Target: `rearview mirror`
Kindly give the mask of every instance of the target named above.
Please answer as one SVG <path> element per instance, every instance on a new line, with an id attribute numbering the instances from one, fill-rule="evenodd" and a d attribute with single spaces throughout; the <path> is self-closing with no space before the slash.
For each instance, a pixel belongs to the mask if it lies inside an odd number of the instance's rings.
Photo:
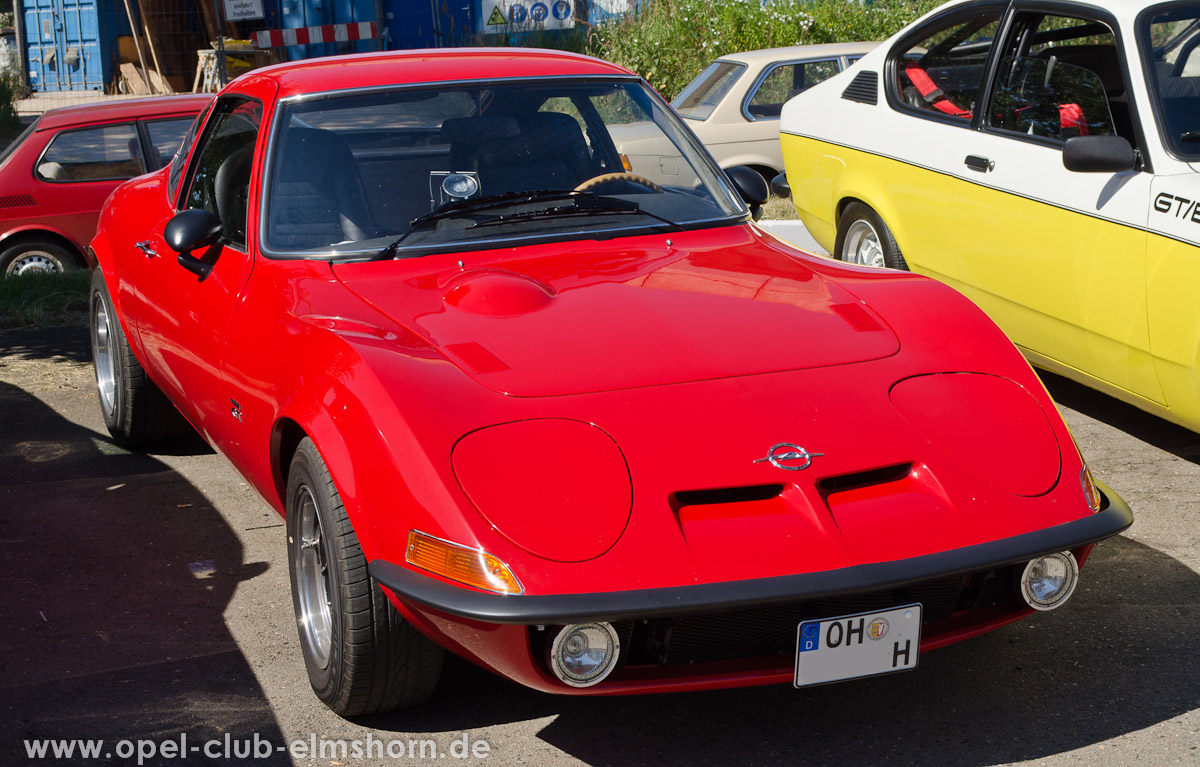
<path id="1" fill-rule="evenodd" d="M 1097 172 L 1112 173 L 1133 170 L 1139 166 L 1139 156 L 1128 140 L 1121 136 L 1078 136 L 1067 139 L 1064 145 L 1062 154 L 1063 164 L 1067 170 L 1079 172 Z"/>
<path id="2" fill-rule="evenodd" d="M 215 213 L 202 209 L 191 209 L 182 211 L 174 216 L 164 228 L 164 239 L 168 246 L 178 253 L 177 259 L 179 264 L 203 280 L 212 271 L 212 265 L 191 255 L 193 249 L 206 248 L 218 242 L 223 230 L 222 222 Z"/>
<path id="3" fill-rule="evenodd" d="M 773 178 L 770 185 L 772 194 L 782 199 L 787 199 L 791 197 L 790 186 L 785 172 L 777 175 Z"/>
<path id="4" fill-rule="evenodd" d="M 764 178 L 758 172 L 747 166 L 736 166 L 726 170 L 725 173 L 742 199 L 750 208 L 753 217 L 756 222 L 762 216 L 762 207 L 769 199 L 770 191 Z"/>

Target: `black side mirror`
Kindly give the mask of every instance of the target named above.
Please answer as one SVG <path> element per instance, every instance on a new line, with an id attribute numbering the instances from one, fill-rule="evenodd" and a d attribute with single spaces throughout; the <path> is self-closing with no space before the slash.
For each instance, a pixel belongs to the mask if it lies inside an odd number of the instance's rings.
<path id="1" fill-rule="evenodd" d="M 166 225 L 164 231 L 164 238 L 168 246 L 177 252 L 179 264 L 196 275 L 203 281 L 211 271 L 214 266 L 191 255 L 193 249 L 208 248 L 219 240 L 223 230 L 222 223 L 216 214 L 203 209 L 191 209 L 182 211 L 174 216 Z"/>
<path id="2" fill-rule="evenodd" d="M 770 191 L 764 178 L 758 172 L 747 166 L 736 166 L 725 170 L 726 174 L 741 198 L 745 201 L 750 208 L 753 217 L 756 222 L 762 216 L 762 207 L 769 199 Z"/>
<path id="3" fill-rule="evenodd" d="M 787 180 L 786 172 L 779 174 L 772 179 L 770 184 L 771 192 L 777 197 L 783 199 L 787 199 L 791 197 L 790 186 Z"/>
<path id="4" fill-rule="evenodd" d="M 1112 173 L 1133 170 L 1139 166 L 1139 155 L 1126 138 L 1115 136 L 1077 136 L 1067 139 L 1064 145 L 1062 155 L 1064 167 L 1068 170 L 1079 172 L 1095 172 Z"/>

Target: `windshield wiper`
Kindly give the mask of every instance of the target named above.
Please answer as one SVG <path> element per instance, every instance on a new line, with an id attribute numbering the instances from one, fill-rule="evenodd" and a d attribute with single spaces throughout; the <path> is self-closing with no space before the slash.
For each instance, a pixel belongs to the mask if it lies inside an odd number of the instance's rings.
<path id="1" fill-rule="evenodd" d="M 1200 141 L 1200 130 L 1191 130 L 1185 132 L 1180 135 L 1180 141 L 1187 143 L 1198 141 Z"/>
<path id="2" fill-rule="evenodd" d="M 394 257 L 396 250 L 410 235 L 432 223 L 442 220 L 493 208 L 542 201 L 573 199 L 592 196 L 593 192 L 560 189 L 555 191 L 550 189 L 502 193 L 483 197 L 464 199 L 448 203 L 433 211 L 413 219 L 410 223 L 410 229 L 370 258 L 370 261 L 385 260 Z"/>
<path id="3" fill-rule="evenodd" d="M 615 198 L 575 198 L 572 205 L 565 205 L 492 217 L 480 221 L 466 228 L 471 229 L 508 223 L 518 221 L 545 218 L 600 215 L 630 213 L 647 216 L 681 231 L 682 226 L 675 222 L 642 209 L 636 202 Z"/>

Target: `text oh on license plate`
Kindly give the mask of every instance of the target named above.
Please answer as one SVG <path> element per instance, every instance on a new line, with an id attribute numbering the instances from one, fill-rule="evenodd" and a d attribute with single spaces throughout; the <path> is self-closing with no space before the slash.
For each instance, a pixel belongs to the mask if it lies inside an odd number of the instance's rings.
<path id="1" fill-rule="evenodd" d="M 795 677 L 795 686 L 799 687 L 908 670 L 917 667 L 920 639 L 922 606 L 918 603 L 890 609 L 804 622 L 799 625 Z"/>

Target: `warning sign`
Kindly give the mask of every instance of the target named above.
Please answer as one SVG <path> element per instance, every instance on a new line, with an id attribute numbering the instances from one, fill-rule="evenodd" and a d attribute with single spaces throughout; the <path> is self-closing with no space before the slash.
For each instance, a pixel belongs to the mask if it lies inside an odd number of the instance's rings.
<path id="1" fill-rule="evenodd" d="M 255 20 L 264 18 L 263 0 L 225 0 L 224 4 L 225 16 L 226 21 Z"/>
<path id="2" fill-rule="evenodd" d="M 481 21 L 478 31 L 484 33 L 504 33 L 540 30 L 570 29 L 574 27 L 575 0 L 511 0 L 482 0 Z"/>

